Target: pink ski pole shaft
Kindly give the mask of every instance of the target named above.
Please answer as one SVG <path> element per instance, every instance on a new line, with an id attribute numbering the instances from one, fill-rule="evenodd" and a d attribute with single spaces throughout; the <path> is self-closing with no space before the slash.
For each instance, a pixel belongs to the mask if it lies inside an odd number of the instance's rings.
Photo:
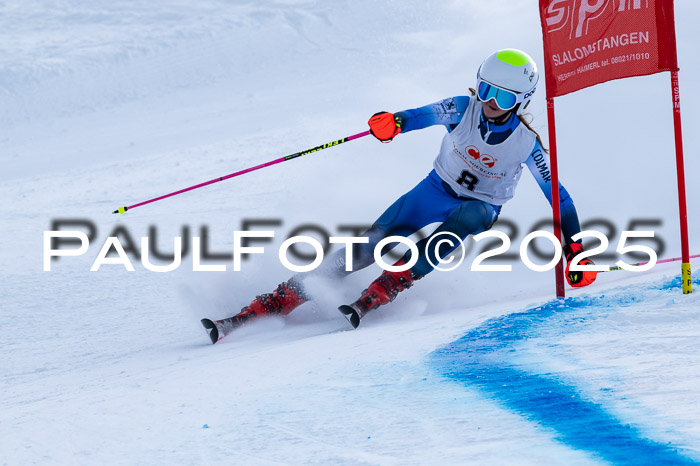
<path id="1" fill-rule="evenodd" d="M 122 214 L 131 209 L 184 193 L 190 191 L 238 176 L 273 165 L 328 148 L 369 135 L 370 131 L 365 131 L 348 137 L 327 143 L 319 146 L 282 157 L 278 159 L 223 176 L 195 185 L 129 206 L 120 207 L 112 213 L 114 214 Z"/>
<path id="2" fill-rule="evenodd" d="M 665 263 L 669 262 L 678 261 L 682 259 L 682 257 L 676 257 L 674 258 L 659 260 L 655 263 L 657 264 Z M 614 267 L 610 267 L 610 269 L 606 271 L 601 271 L 603 272 L 607 272 L 619 270 L 622 270 L 622 267 L 616 266 Z M 642 262 L 634 264 L 629 264 L 632 266 L 640 266 L 644 265 L 648 263 L 648 261 L 646 262 Z M 693 255 L 689 256 L 689 259 L 693 258 L 697 258 L 700 257 L 700 254 L 696 254 L 698 255 Z"/>

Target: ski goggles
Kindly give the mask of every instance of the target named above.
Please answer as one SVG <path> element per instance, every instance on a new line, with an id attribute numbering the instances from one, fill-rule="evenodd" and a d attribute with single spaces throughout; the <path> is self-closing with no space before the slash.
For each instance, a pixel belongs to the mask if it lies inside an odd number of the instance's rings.
<path id="1" fill-rule="evenodd" d="M 524 95 L 521 93 L 516 93 L 512 91 L 501 88 L 480 79 L 479 78 L 477 94 L 480 101 L 485 102 L 494 99 L 497 106 L 503 110 L 512 110 L 516 105 L 524 100 Z"/>

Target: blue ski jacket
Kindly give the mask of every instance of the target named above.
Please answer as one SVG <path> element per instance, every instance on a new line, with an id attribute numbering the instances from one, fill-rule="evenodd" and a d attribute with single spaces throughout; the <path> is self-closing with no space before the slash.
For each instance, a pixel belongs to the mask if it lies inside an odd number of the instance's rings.
<path id="1" fill-rule="evenodd" d="M 418 108 L 401 111 L 394 114 L 399 119 L 403 133 L 421 129 L 436 125 L 443 125 L 449 133 L 458 126 L 466 110 L 472 97 L 468 96 L 456 96 Z M 525 163 L 538 184 L 549 203 L 552 204 L 551 187 L 551 172 L 549 158 L 538 139 Z M 518 117 L 512 114 L 509 119 L 504 122 L 496 123 L 485 118 L 482 112 L 479 126 L 479 130 L 483 140 L 490 145 L 496 145 L 504 142 L 522 122 Z M 572 242 L 571 237 L 580 232 L 580 225 L 576 209 L 573 200 L 560 181 L 559 190 L 561 217 L 561 224 L 565 243 Z"/>

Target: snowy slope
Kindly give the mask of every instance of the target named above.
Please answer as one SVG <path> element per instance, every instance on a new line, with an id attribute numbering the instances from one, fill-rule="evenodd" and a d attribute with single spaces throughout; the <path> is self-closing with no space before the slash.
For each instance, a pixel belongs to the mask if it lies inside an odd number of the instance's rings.
<path id="1" fill-rule="evenodd" d="M 6 2 L 0 5 L 0 145 L 2 216 L 0 311 L 0 464 L 156 464 L 587 464 L 700 460 L 700 427 L 697 295 L 682 296 L 677 285 L 678 263 L 660 265 L 647 274 L 608 273 L 586 290 L 572 290 L 563 307 L 552 300 L 552 277 L 515 265 L 512 273 L 470 273 L 467 266 L 447 274 L 434 273 L 352 331 L 334 307 L 355 297 L 379 271 L 374 267 L 351 276 L 342 289 L 317 290 L 318 299 L 285 318 L 258 322 L 211 347 L 198 319 L 230 315 L 290 275 L 276 260 L 276 247 L 299 225 L 314 223 L 337 235 L 339 225 L 369 223 L 429 171 L 443 131 L 436 128 L 408 134 L 385 146 L 366 138 L 116 216 L 117 208 L 362 131 L 372 112 L 414 107 L 466 91 L 482 58 L 496 48 L 516 45 L 542 61 L 537 11 L 529 1 L 402 2 L 271 0 L 252 2 Z M 620 233 L 634 219 L 657 219 L 667 258 L 679 253 L 668 75 L 661 75 L 610 83 L 556 100 L 561 173 L 583 219 L 609 219 Z M 220 272 L 193 272 L 191 253 L 173 273 L 150 273 L 134 258 L 134 273 L 117 264 L 89 270 L 105 239 L 119 228 L 136 242 L 149 235 L 163 253 L 172 251 L 174 236 L 198 236 L 206 226 L 212 253 L 231 253 L 233 234 L 246 219 L 280 219 L 266 253 L 243 263 L 243 270 Z M 693 203 L 700 199 L 698 146 L 700 95 L 692 48 L 700 39 L 693 22 L 700 17 L 698 4 L 681 0 L 676 4 L 692 252 L 700 253 L 700 222 Z M 51 272 L 43 272 L 43 232 L 57 219 L 80 219 L 96 225 L 96 236 L 85 256 L 54 260 Z M 548 216 L 548 205 L 527 174 L 502 214 L 520 227 L 512 251 L 532 225 Z M 552 417 L 551 399 L 526 403 L 537 390 L 573 394 L 580 403 L 564 420 Z M 534 102 L 535 126 L 545 134 L 544 92 Z M 584 438 L 566 419 L 579 418 L 585 430 L 613 433 Z M 616 444 L 618 429 L 627 427 L 625 441 Z"/>

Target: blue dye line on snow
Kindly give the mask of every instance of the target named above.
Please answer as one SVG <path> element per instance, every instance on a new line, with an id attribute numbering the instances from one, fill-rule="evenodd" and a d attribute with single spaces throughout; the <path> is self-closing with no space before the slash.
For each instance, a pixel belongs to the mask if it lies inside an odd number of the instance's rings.
<path id="1" fill-rule="evenodd" d="M 683 455 L 670 444 L 663 444 L 646 438 L 637 428 L 623 423 L 605 410 L 601 405 L 585 399 L 580 390 L 549 374 L 533 374 L 517 368 L 517 363 L 511 362 L 516 343 L 538 336 L 541 324 L 556 322 L 565 326 L 586 324 L 605 314 L 605 308 L 616 308 L 631 305 L 644 299 L 641 292 L 628 292 L 615 297 L 573 298 L 552 301 L 536 308 L 490 320 L 447 346 L 432 353 L 430 359 L 446 377 L 472 387 L 477 387 L 513 411 L 556 432 L 555 438 L 573 448 L 585 450 L 597 457 L 615 464 L 646 465 L 696 465 L 700 463 Z M 681 282 L 679 278 L 653 288 L 660 291 L 680 290 Z M 568 330 L 559 328 L 562 333 Z"/>

